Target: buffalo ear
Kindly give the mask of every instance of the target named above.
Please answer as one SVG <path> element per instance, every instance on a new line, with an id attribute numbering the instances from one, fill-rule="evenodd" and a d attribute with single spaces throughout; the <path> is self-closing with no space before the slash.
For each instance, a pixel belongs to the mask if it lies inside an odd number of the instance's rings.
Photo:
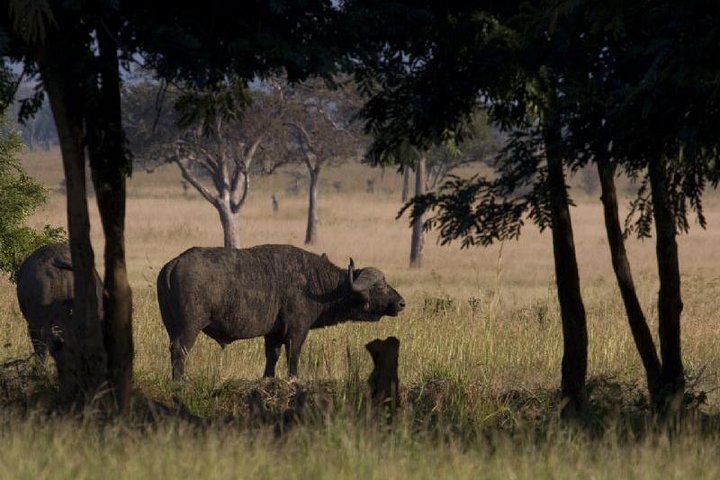
<path id="1" fill-rule="evenodd" d="M 354 281 L 352 287 L 356 292 L 363 293 L 367 296 L 369 290 L 375 283 L 384 279 L 382 272 L 372 267 L 368 267 L 361 270 L 358 276 Z"/>
<path id="2" fill-rule="evenodd" d="M 329 261 L 328 255 L 326 253 L 322 253 L 321 256 L 322 259 L 326 261 Z"/>

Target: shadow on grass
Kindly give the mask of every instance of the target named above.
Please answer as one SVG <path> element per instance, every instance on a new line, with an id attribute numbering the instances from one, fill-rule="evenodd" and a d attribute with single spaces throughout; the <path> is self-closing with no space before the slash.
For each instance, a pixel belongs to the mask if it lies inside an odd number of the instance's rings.
<path id="1" fill-rule="evenodd" d="M 369 408 L 366 384 L 354 375 L 343 380 L 305 382 L 294 379 L 235 380 L 212 386 L 201 382 L 181 384 L 168 383 L 165 393 L 154 398 L 137 391 L 130 411 L 121 418 L 132 428 L 147 429 L 157 425 L 178 422 L 197 429 L 230 428 L 248 432 L 266 428 L 278 437 L 299 426 L 318 428 L 334 422 L 348 422 L 362 428 L 398 430 L 439 440 L 466 443 L 484 439 L 491 446 L 494 438 L 532 439 L 540 444 L 560 432 L 577 432 L 591 439 L 601 439 L 609 435 L 621 442 L 640 441 L 649 434 L 691 431 L 697 435 L 720 436 L 720 415 L 703 413 L 705 392 L 688 390 L 684 411 L 671 418 L 659 418 L 652 409 L 644 390 L 638 385 L 607 376 L 591 378 L 588 382 L 588 408 L 585 414 L 571 424 L 562 422 L 559 415 L 559 395 L 555 389 L 518 388 L 493 391 L 476 382 L 440 377 L 428 378 L 419 383 L 400 387 L 401 408 L 391 424 Z M 21 416 L 57 415 L 57 388 L 52 369 L 34 357 L 0 364 L 0 409 L 7 420 L 12 414 Z M 100 425 L 118 418 L 97 414 L 98 408 L 91 407 L 87 416 Z"/>

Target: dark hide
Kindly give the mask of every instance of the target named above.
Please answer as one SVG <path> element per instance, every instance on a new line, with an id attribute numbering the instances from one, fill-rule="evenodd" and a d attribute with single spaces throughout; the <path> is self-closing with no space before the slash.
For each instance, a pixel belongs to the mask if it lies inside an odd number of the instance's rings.
<path id="1" fill-rule="evenodd" d="M 65 325 L 72 317 L 74 286 L 70 249 L 67 243 L 58 243 L 41 247 L 31 254 L 20 266 L 16 275 L 18 300 L 20 309 L 28 324 L 28 330 L 34 350 L 41 359 L 49 352 L 57 364 L 62 358 L 63 341 L 62 334 Z M 96 271 L 95 275 L 98 298 L 102 301 L 102 283 Z M 102 320 L 102 310 L 99 314 Z"/>
<path id="2" fill-rule="evenodd" d="M 289 245 L 264 245 L 246 249 L 210 248 L 191 248 L 166 264 L 158 275 L 157 288 L 161 315 L 169 336 L 173 379 L 180 379 L 184 372 L 185 359 L 201 330 L 223 346 L 236 340 L 263 336 L 265 340 L 266 364 L 264 376 L 274 376 L 281 346 L 285 346 L 290 374 L 296 376 L 299 354 L 309 330 L 350 320 L 377 321 L 384 315 L 396 316 L 405 306 L 404 299 L 385 281 L 383 273 L 373 268 L 345 270 L 333 265 L 328 259 Z"/>

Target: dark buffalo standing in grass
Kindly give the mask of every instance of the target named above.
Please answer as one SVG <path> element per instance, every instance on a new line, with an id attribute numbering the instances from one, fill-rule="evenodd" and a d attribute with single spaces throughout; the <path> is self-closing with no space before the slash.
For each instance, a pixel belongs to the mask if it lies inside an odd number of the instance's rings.
<path id="1" fill-rule="evenodd" d="M 310 329 L 323 327 L 350 320 L 375 322 L 385 315 L 396 316 L 405 306 L 404 299 L 386 282 L 382 272 L 374 268 L 354 269 L 352 260 L 347 270 L 334 266 L 324 255 L 320 256 L 289 245 L 264 245 L 246 249 L 210 248 L 191 248 L 166 264 L 159 274 L 157 284 L 158 298 L 162 318 L 169 335 L 173 380 L 183 376 L 186 357 L 201 330 L 223 346 L 236 340 L 263 336 L 265 340 L 266 364 L 264 375 L 273 377 L 281 346 L 285 345 L 290 375 L 297 375 L 298 361 L 302 346 Z"/>
<path id="2" fill-rule="evenodd" d="M 67 243 L 58 243 L 40 247 L 23 262 L 16 273 L 17 295 L 20 309 L 28 324 L 28 329 L 34 350 L 41 359 L 49 352 L 57 364 L 61 356 L 63 344 L 62 334 L 64 326 L 71 320 L 74 294 L 74 284 L 70 248 Z M 102 300 L 102 283 L 96 271 L 95 275 L 98 298 Z M 102 311 L 99 316 L 102 319 Z"/>

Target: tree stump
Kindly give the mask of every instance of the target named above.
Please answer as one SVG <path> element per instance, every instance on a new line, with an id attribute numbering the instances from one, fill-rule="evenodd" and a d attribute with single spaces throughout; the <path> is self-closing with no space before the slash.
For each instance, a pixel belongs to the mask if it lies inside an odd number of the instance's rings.
<path id="1" fill-rule="evenodd" d="M 384 340 L 376 339 L 366 344 L 366 348 L 369 352 L 372 358 L 374 365 L 373 370 L 368 380 L 370 397 L 372 407 L 376 410 L 387 410 L 391 417 L 395 412 L 399 406 L 399 393 L 398 362 L 400 341 L 395 337 L 389 337 Z"/>
<path id="2" fill-rule="evenodd" d="M 273 193 L 272 198 L 272 208 L 274 213 L 277 213 L 279 210 L 279 200 L 277 194 Z"/>

